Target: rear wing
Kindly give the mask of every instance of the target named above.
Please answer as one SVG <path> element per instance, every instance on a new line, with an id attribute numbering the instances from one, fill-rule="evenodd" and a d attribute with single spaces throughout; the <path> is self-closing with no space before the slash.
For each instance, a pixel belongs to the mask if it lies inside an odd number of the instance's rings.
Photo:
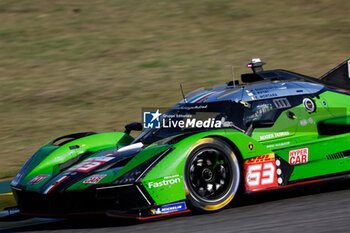
<path id="1" fill-rule="evenodd" d="M 350 90 L 350 58 L 339 65 L 322 76 L 320 77 L 320 81 L 325 84 L 331 86 L 343 89 Z"/>

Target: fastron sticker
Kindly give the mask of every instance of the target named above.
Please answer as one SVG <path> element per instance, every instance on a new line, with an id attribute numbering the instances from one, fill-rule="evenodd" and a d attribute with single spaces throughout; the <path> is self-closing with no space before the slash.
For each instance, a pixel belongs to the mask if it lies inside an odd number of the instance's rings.
<path id="1" fill-rule="evenodd" d="M 164 186 L 167 186 L 179 183 L 181 183 L 181 179 L 180 179 L 179 175 L 173 175 L 175 176 L 165 177 L 164 177 L 162 181 L 156 182 L 149 182 L 148 184 L 148 188 L 156 188 Z"/>

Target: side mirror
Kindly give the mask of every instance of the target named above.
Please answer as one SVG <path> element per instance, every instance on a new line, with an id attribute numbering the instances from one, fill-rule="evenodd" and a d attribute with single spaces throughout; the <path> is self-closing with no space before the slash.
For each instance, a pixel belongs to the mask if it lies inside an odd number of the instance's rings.
<path id="1" fill-rule="evenodd" d="M 273 126 L 275 122 L 274 121 L 266 120 L 256 120 L 258 121 L 254 121 L 250 123 L 252 124 L 254 128 L 266 128 L 271 127 Z"/>
<path id="2" fill-rule="evenodd" d="M 274 121 L 264 120 L 258 120 L 256 121 L 251 121 L 246 123 L 246 124 L 248 127 L 248 129 L 247 129 L 245 134 L 249 136 L 252 136 L 252 133 L 255 128 L 268 128 L 273 126 L 275 122 Z"/>
<path id="3" fill-rule="evenodd" d="M 130 123 L 126 125 L 125 124 L 125 129 L 124 133 L 129 134 L 130 134 L 131 131 L 141 131 L 143 128 L 142 124 L 138 122 L 132 122 L 134 123 Z"/>

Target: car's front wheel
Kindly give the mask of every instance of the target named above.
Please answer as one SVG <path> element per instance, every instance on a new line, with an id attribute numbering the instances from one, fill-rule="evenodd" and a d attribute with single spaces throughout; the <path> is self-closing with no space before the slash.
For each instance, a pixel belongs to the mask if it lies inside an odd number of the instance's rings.
<path id="1" fill-rule="evenodd" d="M 185 188 L 187 199 L 191 207 L 197 210 L 204 211 L 215 211 L 221 209 L 231 201 L 237 192 L 240 184 L 240 169 L 239 162 L 235 154 L 229 145 L 219 138 L 203 138 L 196 143 L 191 150 L 186 161 L 185 166 L 184 174 Z"/>

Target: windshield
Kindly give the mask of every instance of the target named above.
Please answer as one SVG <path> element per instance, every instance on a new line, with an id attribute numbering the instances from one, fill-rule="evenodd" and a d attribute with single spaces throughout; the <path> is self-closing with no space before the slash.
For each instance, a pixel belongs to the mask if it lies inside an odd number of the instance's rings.
<path id="1" fill-rule="evenodd" d="M 223 128 L 234 128 L 242 131 L 244 127 L 242 122 L 243 116 L 243 105 L 241 104 L 230 101 L 222 101 L 220 102 L 198 103 L 183 103 L 175 105 L 160 117 L 160 128 L 156 129 L 147 129 L 136 138 L 135 143 L 140 141 L 145 144 L 149 144 L 159 140 L 179 134 L 192 133 Z"/>

